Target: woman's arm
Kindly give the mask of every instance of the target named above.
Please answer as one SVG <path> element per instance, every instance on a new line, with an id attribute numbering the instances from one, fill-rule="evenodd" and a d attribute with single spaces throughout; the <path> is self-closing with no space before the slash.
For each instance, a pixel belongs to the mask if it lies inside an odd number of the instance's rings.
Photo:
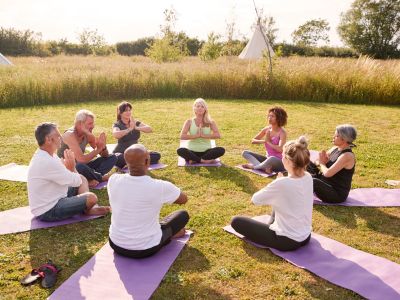
<path id="1" fill-rule="evenodd" d="M 148 125 L 141 122 L 140 123 L 140 124 L 136 126 L 136 128 L 135 129 L 145 133 L 150 133 L 152 132 L 152 128 Z"/>
<path id="2" fill-rule="evenodd" d="M 322 162 L 318 162 L 321 169 L 322 174 L 326 177 L 331 177 L 344 168 L 349 169 L 351 169 L 354 165 L 355 160 L 354 155 L 355 154 L 349 153 L 345 153 L 339 156 L 339 157 L 333 165 L 329 168 L 326 165 L 326 161 Z"/>
<path id="3" fill-rule="evenodd" d="M 265 142 L 265 138 L 264 138 L 266 134 L 266 132 L 269 128 L 270 127 L 266 127 L 262 129 L 252 140 L 252 144 L 264 144 Z"/>
<path id="4" fill-rule="evenodd" d="M 186 120 L 182 128 L 180 135 L 180 139 L 183 140 L 188 140 L 195 139 L 200 137 L 200 134 L 198 133 L 195 135 L 190 135 L 189 132 L 192 120 L 190 119 L 188 120 Z"/>
<path id="5" fill-rule="evenodd" d="M 280 133 L 280 140 L 277 146 L 273 144 L 269 141 L 266 142 L 271 148 L 278 152 L 282 152 L 283 150 L 283 146 L 286 142 L 287 136 L 286 132 L 283 128 Z"/>
<path id="6" fill-rule="evenodd" d="M 217 139 L 221 138 L 221 136 L 217 126 L 215 122 L 216 121 L 212 121 L 210 125 L 211 130 L 211 134 L 203 134 L 202 130 L 200 130 L 200 137 L 208 139 Z"/>
<path id="7" fill-rule="evenodd" d="M 132 131 L 131 130 L 130 128 L 129 128 L 122 130 L 121 129 L 117 127 L 113 127 L 113 129 L 112 134 L 114 138 L 119 139 L 123 137 Z"/>

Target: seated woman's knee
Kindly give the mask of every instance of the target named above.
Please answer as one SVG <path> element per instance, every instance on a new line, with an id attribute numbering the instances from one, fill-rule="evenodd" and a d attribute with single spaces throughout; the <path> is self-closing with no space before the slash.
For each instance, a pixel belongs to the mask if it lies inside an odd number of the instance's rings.
<path id="1" fill-rule="evenodd" d="M 91 207 L 95 205 L 96 204 L 98 199 L 96 194 L 92 193 L 93 192 L 88 192 L 87 195 L 87 205 Z"/>

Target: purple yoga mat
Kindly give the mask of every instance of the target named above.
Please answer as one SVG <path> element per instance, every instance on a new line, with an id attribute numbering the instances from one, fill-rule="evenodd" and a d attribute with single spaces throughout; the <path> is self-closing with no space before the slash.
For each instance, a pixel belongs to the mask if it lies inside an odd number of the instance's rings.
<path id="1" fill-rule="evenodd" d="M 393 207 L 400 206 L 400 189 L 371 188 L 360 188 L 351 190 L 348 197 L 346 201 L 342 203 L 325 203 L 316 197 L 314 197 L 314 204 L 323 205 L 334 205 L 347 206 L 370 207 Z"/>
<path id="2" fill-rule="evenodd" d="M 263 177 L 272 177 L 276 175 L 278 174 L 275 172 L 270 173 L 268 174 L 263 171 L 255 169 L 249 169 L 245 168 L 241 165 L 240 165 L 235 166 L 235 167 L 245 171 L 247 171 Z"/>
<path id="3" fill-rule="evenodd" d="M 270 248 L 272 252 L 298 267 L 305 269 L 326 280 L 337 285 L 353 291 L 368 299 L 400 299 L 400 265 L 388 260 L 353 248 L 336 241 L 320 235 L 313 233 L 310 242 L 306 245 L 294 251 L 284 252 Z M 229 225 L 223 228 L 228 232 L 233 234 L 243 239 L 242 235 L 239 234 Z M 269 215 L 260 216 L 253 218 L 261 222 L 268 222 Z M 267 248 L 267 247 L 254 243 L 244 239 L 259 248 Z"/>
<path id="4" fill-rule="evenodd" d="M 149 171 L 161 169 L 166 168 L 168 165 L 160 163 L 156 163 L 158 164 L 151 164 L 148 169 Z M 124 167 L 123 169 L 120 169 L 121 172 L 128 173 L 128 167 Z"/>
<path id="5" fill-rule="evenodd" d="M 75 223 L 92 219 L 102 217 L 100 216 L 95 216 L 77 215 L 68 219 L 60 221 L 54 222 L 45 222 L 41 221 L 34 217 L 30 210 L 29 206 L 26 206 L 0 212 L 0 235 L 14 233 L 22 232 L 36 229 L 52 227 Z"/>
<path id="6" fill-rule="evenodd" d="M 142 259 L 133 259 L 124 257 L 114 253 L 108 243 L 104 246 L 84 265 L 60 286 L 48 299 L 67 300 L 71 299 L 78 300 L 83 299 L 87 300 L 110 299 L 134 299 L 136 300 L 149 299 L 159 285 L 161 281 L 189 239 L 192 232 L 187 230 L 185 236 L 178 239 L 172 239 L 170 243 L 153 256 Z"/>

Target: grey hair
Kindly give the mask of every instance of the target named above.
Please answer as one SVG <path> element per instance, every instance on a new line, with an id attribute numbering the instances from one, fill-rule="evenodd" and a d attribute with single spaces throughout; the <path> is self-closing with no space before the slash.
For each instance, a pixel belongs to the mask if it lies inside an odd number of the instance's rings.
<path id="1" fill-rule="evenodd" d="M 39 146 L 42 146 L 45 142 L 46 137 L 54 130 L 57 129 L 57 125 L 54 123 L 49 122 L 45 122 L 38 125 L 35 130 L 35 137 Z"/>
<path id="2" fill-rule="evenodd" d="M 81 122 L 85 122 L 88 117 L 95 118 L 95 116 L 91 111 L 84 109 L 77 111 L 75 118 L 75 123 Z"/>
<path id="3" fill-rule="evenodd" d="M 355 146 L 353 143 L 357 136 L 357 132 L 354 126 L 353 126 L 349 124 L 341 124 L 343 125 L 338 125 L 336 128 L 337 134 L 351 146 Z"/>

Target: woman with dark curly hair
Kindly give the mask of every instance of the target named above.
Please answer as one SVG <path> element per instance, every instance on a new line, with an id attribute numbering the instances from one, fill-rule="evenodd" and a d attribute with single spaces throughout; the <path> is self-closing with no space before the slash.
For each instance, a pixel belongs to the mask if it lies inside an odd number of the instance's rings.
<path id="1" fill-rule="evenodd" d="M 248 150 L 243 151 L 242 155 L 249 163 L 243 165 L 243 168 L 263 170 L 267 173 L 276 172 L 281 172 L 285 170 L 282 161 L 282 156 L 283 146 L 286 142 L 287 134 L 283 126 L 285 126 L 287 122 L 287 113 L 282 107 L 274 107 L 269 109 L 267 117 L 268 125 L 261 130 L 252 140 L 252 144 L 264 144 L 266 149 L 266 156 L 261 155 Z"/>

